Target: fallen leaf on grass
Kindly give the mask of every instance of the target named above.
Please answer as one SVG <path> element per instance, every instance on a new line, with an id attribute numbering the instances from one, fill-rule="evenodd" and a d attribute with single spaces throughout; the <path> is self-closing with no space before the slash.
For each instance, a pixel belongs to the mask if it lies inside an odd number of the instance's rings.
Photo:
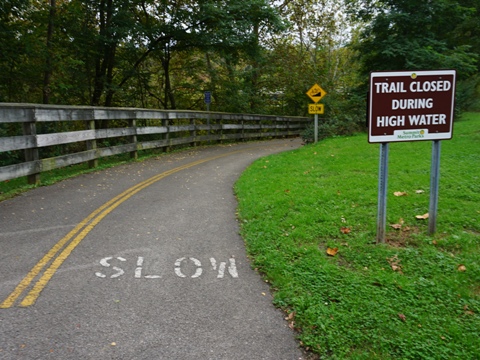
<path id="1" fill-rule="evenodd" d="M 295 329 L 295 321 L 294 321 L 296 313 L 293 310 L 292 312 L 288 314 L 288 315 L 285 319 L 288 323 L 289 328 L 293 330 Z"/>
<path id="2" fill-rule="evenodd" d="M 404 222 L 403 218 L 400 218 L 397 224 L 391 224 L 390 226 L 395 229 L 398 230 L 400 230 L 402 227 L 404 223 Z"/>
<path id="3" fill-rule="evenodd" d="M 399 315 L 398 313 L 398 315 L 400 319 L 401 320 L 405 322 L 406 320 L 406 316 L 405 315 L 400 313 Z"/>
<path id="4" fill-rule="evenodd" d="M 327 254 L 330 256 L 335 256 L 338 252 L 338 248 L 327 248 Z"/>
<path id="5" fill-rule="evenodd" d="M 344 234 L 349 234 L 351 231 L 351 229 L 346 227 L 343 227 L 339 230 Z"/>
<path id="6" fill-rule="evenodd" d="M 468 305 L 465 305 L 463 309 L 464 309 L 465 313 L 465 315 L 472 315 L 476 314 L 474 312 L 470 310 Z"/>
<path id="7" fill-rule="evenodd" d="M 397 255 L 396 255 L 391 258 L 387 258 L 387 260 L 391 267 L 393 271 L 397 272 L 402 273 L 402 269 L 400 264 L 401 260 L 400 259 L 399 260 Z"/>
<path id="8" fill-rule="evenodd" d="M 405 192 L 394 192 L 394 195 L 398 197 L 402 196 L 406 196 L 409 195 Z"/>
<path id="9" fill-rule="evenodd" d="M 401 271 L 401 267 L 399 267 L 399 266 L 395 264 L 391 264 L 391 267 L 393 271 Z"/>
<path id="10" fill-rule="evenodd" d="M 416 219 L 423 220 L 427 219 L 429 218 L 429 214 L 427 213 L 423 215 L 416 215 Z"/>
<path id="11" fill-rule="evenodd" d="M 462 264 L 461 263 L 458 267 L 458 271 L 461 272 L 465 272 L 466 270 L 466 266 Z"/>

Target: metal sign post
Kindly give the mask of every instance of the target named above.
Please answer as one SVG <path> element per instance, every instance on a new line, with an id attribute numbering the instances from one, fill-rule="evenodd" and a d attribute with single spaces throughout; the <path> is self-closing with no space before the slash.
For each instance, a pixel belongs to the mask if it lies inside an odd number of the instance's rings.
<path id="1" fill-rule="evenodd" d="M 378 201 L 377 224 L 377 243 L 385 243 L 386 223 L 387 194 L 388 182 L 388 167 L 389 147 L 389 143 L 382 143 L 380 146 L 379 176 L 378 187 Z"/>
<path id="2" fill-rule="evenodd" d="M 432 141 L 432 152 L 431 173 L 430 192 L 429 215 L 429 226 L 428 231 L 429 235 L 433 235 L 436 231 L 436 225 L 438 206 L 439 179 L 440 173 L 440 163 L 441 141 Z"/>

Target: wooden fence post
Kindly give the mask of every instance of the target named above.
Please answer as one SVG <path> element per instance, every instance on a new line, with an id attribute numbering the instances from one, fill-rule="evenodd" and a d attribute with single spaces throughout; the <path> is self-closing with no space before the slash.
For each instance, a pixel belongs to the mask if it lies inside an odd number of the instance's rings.
<path id="1" fill-rule="evenodd" d="M 28 117 L 27 122 L 23 122 L 23 134 L 27 136 L 34 136 L 35 148 L 25 149 L 25 162 L 34 162 L 39 160 L 39 153 L 36 136 L 37 135 L 36 124 L 35 109 L 31 109 L 28 113 Z M 40 176 L 40 169 L 38 169 L 39 172 L 29 175 L 27 177 L 28 184 L 38 185 L 41 181 Z M 35 168 L 39 168 L 39 166 L 35 164 Z"/>
<path id="2" fill-rule="evenodd" d="M 164 152 L 169 152 L 170 148 L 169 144 L 170 134 L 170 126 L 168 112 L 166 115 L 166 118 L 162 119 L 162 126 L 166 127 L 167 130 L 165 134 L 164 135 L 165 142 L 166 144 L 164 147 Z"/>
<path id="3" fill-rule="evenodd" d="M 196 125 L 195 118 L 191 118 L 190 121 L 190 126 L 194 127 L 192 128 L 194 129 L 190 131 L 190 136 L 193 137 L 193 142 L 191 143 L 192 147 L 196 147 Z"/>
<path id="4" fill-rule="evenodd" d="M 219 134 L 220 132 L 217 143 L 223 144 L 222 143 L 224 142 L 222 141 L 223 135 L 223 122 L 221 116 L 218 120 L 218 124 L 220 125 L 219 128 Z"/>
<path id="5" fill-rule="evenodd" d="M 242 116 L 241 121 L 242 129 L 241 127 L 242 139 L 241 137 L 242 142 L 245 142 L 246 141 L 245 136 L 245 120 Z"/>
<path id="6" fill-rule="evenodd" d="M 134 130 L 134 134 L 131 136 L 130 137 L 130 142 L 135 145 L 135 150 L 131 152 L 130 153 L 130 159 L 138 160 L 137 140 L 137 136 L 136 119 L 136 112 L 134 112 L 135 116 L 135 118 L 134 119 L 130 119 L 128 120 L 129 124 L 129 127 L 133 129 Z"/>
<path id="7" fill-rule="evenodd" d="M 87 131 L 88 130 L 95 130 L 95 120 L 94 111 L 92 111 L 92 114 L 91 119 L 85 121 Z M 92 139 L 94 140 L 90 140 L 86 141 L 87 150 L 96 150 L 97 148 L 97 144 L 96 139 Z M 90 168 L 94 168 L 98 167 L 98 159 L 95 153 L 95 157 L 93 160 L 89 160 L 88 163 L 88 167 Z"/>

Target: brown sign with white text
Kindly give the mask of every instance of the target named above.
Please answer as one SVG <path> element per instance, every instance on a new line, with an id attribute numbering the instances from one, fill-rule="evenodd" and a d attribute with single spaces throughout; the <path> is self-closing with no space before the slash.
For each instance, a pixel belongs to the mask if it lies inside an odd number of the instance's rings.
<path id="1" fill-rule="evenodd" d="M 456 70 L 440 70 L 436 71 L 424 71 L 372 72 L 370 78 L 369 119 L 369 143 L 380 143 L 406 141 L 433 140 L 442 140 L 451 139 L 452 135 L 456 78 Z"/>

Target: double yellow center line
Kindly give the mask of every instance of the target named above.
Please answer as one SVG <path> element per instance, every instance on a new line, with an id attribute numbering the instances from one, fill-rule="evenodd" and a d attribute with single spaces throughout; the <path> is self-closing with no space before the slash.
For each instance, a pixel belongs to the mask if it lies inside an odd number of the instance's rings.
<path id="1" fill-rule="evenodd" d="M 30 271 L 17 286 L 14 290 L 0 305 L 0 309 L 6 309 L 12 307 L 18 301 L 20 307 L 27 307 L 34 304 L 45 287 L 58 269 L 71 253 L 96 225 L 106 216 L 121 204 L 140 191 L 158 181 L 177 172 L 190 168 L 203 163 L 241 152 L 246 150 L 240 150 L 196 161 L 167 171 L 152 177 L 130 188 L 104 204 L 93 212 L 81 222 L 63 238 L 54 245 L 48 252 Z M 26 293 L 22 301 L 17 300 Z M 32 288 L 32 284 L 37 277 L 37 281 Z"/>

